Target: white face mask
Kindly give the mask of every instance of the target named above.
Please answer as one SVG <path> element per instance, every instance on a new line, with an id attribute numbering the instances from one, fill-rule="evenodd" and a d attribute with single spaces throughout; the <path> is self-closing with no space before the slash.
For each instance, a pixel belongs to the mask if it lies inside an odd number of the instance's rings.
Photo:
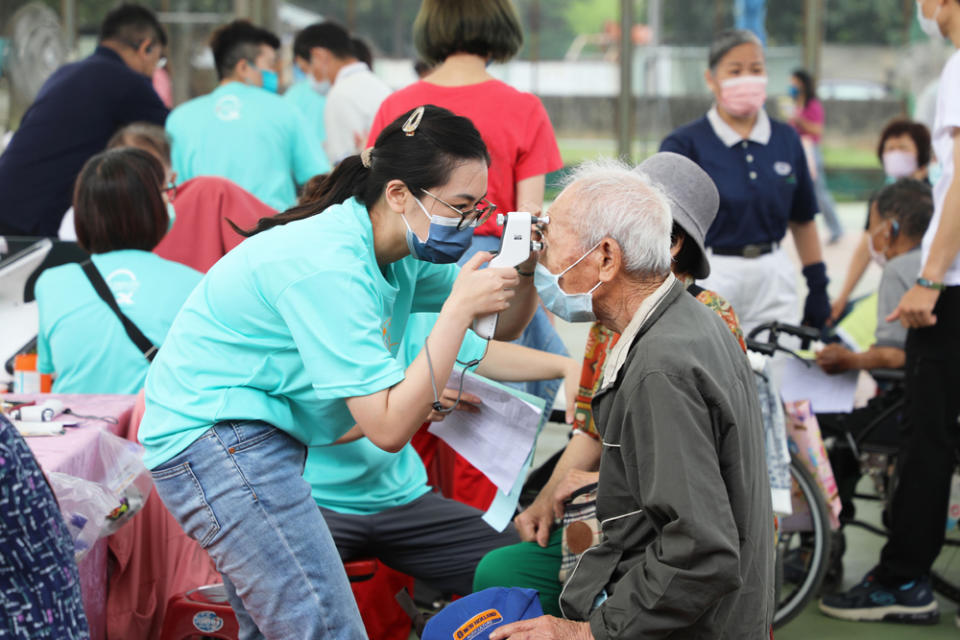
<path id="1" fill-rule="evenodd" d="M 919 24 L 923 32 L 929 37 L 933 39 L 942 39 L 943 35 L 938 24 L 937 19 L 941 7 L 938 5 L 932 18 L 927 18 L 923 13 L 923 7 L 922 2 L 918 0 L 917 5 L 917 15 Z"/>
<path id="2" fill-rule="evenodd" d="M 329 91 L 331 87 L 331 83 L 327 80 L 319 81 L 315 79 L 311 74 L 308 81 L 311 87 L 315 92 L 322 96 L 326 96 Z"/>
<path id="3" fill-rule="evenodd" d="M 876 249 L 874 243 L 874 237 L 872 234 L 868 236 L 868 250 L 872 260 L 881 268 L 885 266 L 888 260 L 885 254 Z"/>
<path id="4" fill-rule="evenodd" d="M 587 292 L 572 294 L 565 292 L 558 283 L 560 278 L 583 260 L 601 244 L 597 244 L 559 274 L 553 274 L 543 264 L 538 262 L 535 268 L 534 280 L 536 289 L 545 307 L 557 316 L 568 322 L 592 322 L 597 319 L 593 311 L 592 293 L 603 283 L 599 282 Z"/>

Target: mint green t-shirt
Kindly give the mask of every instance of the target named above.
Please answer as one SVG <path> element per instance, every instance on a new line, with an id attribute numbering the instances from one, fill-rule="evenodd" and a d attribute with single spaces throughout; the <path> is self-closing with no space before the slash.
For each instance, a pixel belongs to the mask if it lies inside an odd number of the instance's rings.
<path id="1" fill-rule="evenodd" d="M 309 446 L 331 444 L 355 424 L 345 402 L 346 398 L 369 395 L 397 384 L 404 378 L 404 366 L 395 358 L 411 312 L 439 312 L 459 271 L 456 265 L 434 265 L 408 256 L 379 269 L 374 252 L 372 226 L 366 208 L 352 198 L 315 216 L 268 230 L 247 239 L 212 267 L 185 303 L 146 378 L 146 412 L 138 435 L 146 448 L 145 464 L 152 469 L 182 451 L 216 423 L 228 420 L 263 420 Z"/>
<path id="2" fill-rule="evenodd" d="M 309 447 L 304 477 L 311 486 L 312 494 L 319 506 L 343 513 L 368 515 L 411 502 L 429 491 L 426 471 L 417 451 L 409 442 L 398 453 L 390 453 L 379 448 L 365 437 L 356 441 L 340 445 Z M 397 358 L 406 369 L 417 356 L 436 321 L 437 314 L 417 313 L 409 318 Z M 487 342 L 471 331 L 467 331 L 457 359 L 464 363 L 483 357 Z"/>
<path id="3" fill-rule="evenodd" d="M 181 182 L 202 175 L 220 176 L 231 180 L 277 210 L 284 210 L 296 204 L 296 185 L 305 183 L 312 177 L 329 171 L 330 167 L 323 149 L 315 143 L 313 135 L 304 135 L 310 129 L 299 111 L 288 101 L 266 90 L 235 81 L 218 87 L 211 93 L 186 102 L 172 111 L 166 120 L 166 129 L 172 140 L 172 164 Z"/>
<path id="4" fill-rule="evenodd" d="M 67 264 L 44 271 L 38 280 L 35 289 L 39 315 L 38 349 L 38 371 L 57 374 L 52 390 L 56 393 L 113 394 L 136 394 L 142 387 L 150 364 L 126 333 L 119 319 L 98 295 L 79 264 Z M 120 250 L 91 256 L 92 261 L 110 288 L 120 308 L 150 341 L 159 346 L 163 343 L 177 313 L 202 276 L 198 271 L 141 250 Z"/>
<path id="5" fill-rule="evenodd" d="M 290 86 L 283 95 L 283 98 L 295 106 L 302 115 L 316 147 L 322 150 L 326 135 L 324 120 L 324 113 L 326 98 L 313 89 L 308 81 L 301 81 Z"/>

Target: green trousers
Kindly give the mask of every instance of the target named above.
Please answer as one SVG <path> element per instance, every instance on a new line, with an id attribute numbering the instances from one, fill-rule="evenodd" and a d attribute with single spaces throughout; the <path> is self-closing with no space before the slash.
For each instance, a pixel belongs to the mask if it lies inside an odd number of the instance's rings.
<path id="1" fill-rule="evenodd" d="M 474 592 L 495 586 L 528 588 L 537 590 L 545 614 L 561 617 L 559 598 L 562 587 L 558 577 L 561 561 L 562 531 L 558 529 L 552 533 L 545 548 L 533 542 L 523 542 L 493 550 L 485 555 L 477 567 L 474 578 Z"/>

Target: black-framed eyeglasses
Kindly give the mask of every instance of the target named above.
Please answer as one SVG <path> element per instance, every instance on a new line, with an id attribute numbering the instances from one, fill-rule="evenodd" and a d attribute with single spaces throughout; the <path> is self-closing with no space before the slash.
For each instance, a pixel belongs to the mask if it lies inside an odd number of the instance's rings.
<path id="1" fill-rule="evenodd" d="M 452 205 L 423 188 L 422 191 L 455 212 L 460 216 L 460 220 L 457 226 L 457 230 L 462 230 L 465 226 L 478 227 L 489 219 L 498 208 L 484 196 L 476 206 L 468 210 L 464 211 Z"/>
<path id="2" fill-rule="evenodd" d="M 160 190 L 167 195 L 167 199 L 172 205 L 175 200 L 177 193 L 177 186 L 174 182 L 169 182 Z"/>

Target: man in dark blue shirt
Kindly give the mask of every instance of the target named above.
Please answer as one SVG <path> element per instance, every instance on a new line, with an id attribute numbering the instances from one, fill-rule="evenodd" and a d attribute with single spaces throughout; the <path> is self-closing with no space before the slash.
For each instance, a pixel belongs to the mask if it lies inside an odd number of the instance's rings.
<path id="1" fill-rule="evenodd" d="M 168 112 L 154 90 L 150 79 L 160 60 L 166 43 L 165 31 L 150 11 L 137 5 L 122 5 L 108 14 L 101 26 L 98 48 L 87 59 L 61 67 L 51 75 L 26 113 L 10 144 L 0 157 L 0 235 L 56 236 L 63 215 L 71 205 L 74 182 L 84 163 L 93 155 L 102 150 L 113 133 L 130 122 L 143 121 L 163 125 Z"/>

